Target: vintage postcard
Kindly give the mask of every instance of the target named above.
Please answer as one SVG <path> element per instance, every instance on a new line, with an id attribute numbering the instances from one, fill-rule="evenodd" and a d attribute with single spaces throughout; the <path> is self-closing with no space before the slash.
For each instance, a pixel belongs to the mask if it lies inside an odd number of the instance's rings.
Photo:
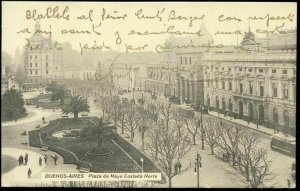
<path id="1" fill-rule="evenodd" d="M 40 187 L 175 188 L 296 188 L 296 104 L 297 2 L 110 2 L 2 1 L 1 102 L 1 187 Z"/>

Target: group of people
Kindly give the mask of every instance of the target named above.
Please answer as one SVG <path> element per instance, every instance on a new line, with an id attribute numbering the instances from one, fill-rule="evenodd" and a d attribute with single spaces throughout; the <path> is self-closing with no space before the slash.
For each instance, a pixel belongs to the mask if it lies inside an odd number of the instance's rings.
<path id="1" fill-rule="evenodd" d="M 19 164 L 20 167 L 22 165 L 27 166 L 28 160 L 28 155 L 26 152 L 24 158 L 21 154 L 18 160 Z"/>
<path id="2" fill-rule="evenodd" d="M 181 172 L 181 168 L 182 166 L 180 162 L 178 162 L 180 161 L 176 162 L 174 166 L 175 170 L 175 172 L 176 174 Z"/>

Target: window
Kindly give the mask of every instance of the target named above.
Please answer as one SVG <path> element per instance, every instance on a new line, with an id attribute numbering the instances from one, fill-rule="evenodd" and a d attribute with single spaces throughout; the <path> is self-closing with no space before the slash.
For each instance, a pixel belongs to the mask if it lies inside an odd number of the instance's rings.
<path id="1" fill-rule="evenodd" d="M 185 57 L 185 64 L 187 64 L 187 57 Z"/>
<path id="2" fill-rule="evenodd" d="M 215 70 L 218 70 L 218 67 L 215 67 Z"/>
<path id="3" fill-rule="evenodd" d="M 37 55 L 35 55 L 35 59 L 37 59 Z"/>
<path id="4" fill-rule="evenodd" d="M 273 97 L 277 97 L 277 88 L 275 84 L 273 84 Z"/>
<path id="5" fill-rule="evenodd" d="M 231 68 L 228 68 L 228 71 L 231 71 Z"/>
<path id="6" fill-rule="evenodd" d="M 293 86 L 293 91 L 294 95 L 293 93 L 294 98 L 293 96 L 294 99 L 292 100 L 296 100 L 296 85 L 295 84 L 291 85 Z"/>
<path id="7" fill-rule="evenodd" d="M 287 70 L 282 70 L 282 74 L 287 74 Z"/>
<path id="8" fill-rule="evenodd" d="M 239 68 L 239 71 L 242 71 L 242 68 Z"/>
<path id="9" fill-rule="evenodd" d="M 240 83 L 240 93 L 243 93 L 243 85 L 244 84 Z"/>
<path id="10" fill-rule="evenodd" d="M 224 67 L 222 67 L 222 70 L 224 70 Z"/>
<path id="11" fill-rule="evenodd" d="M 208 87 L 210 87 L 210 81 L 208 79 L 207 86 Z"/>
<path id="12" fill-rule="evenodd" d="M 263 69 L 259 69 L 259 73 L 263 73 Z"/>
<path id="13" fill-rule="evenodd" d="M 35 74 L 37 75 L 38 74 L 38 70 L 35 70 Z"/>
<path id="14" fill-rule="evenodd" d="M 276 69 L 272 69 L 272 73 L 276 73 Z"/>
<path id="15" fill-rule="evenodd" d="M 48 67 L 48 62 L 46 62 L 46 67 Z"/>
<path id="16" fill-rule="evenodd" d="M 48 74 L 48 70 L 46 70 L 46 74 Z"/>
<path id="17" fill-rule="evenodd" d="M 229 82 L 229 90 L 232 90 L 232 82 Z"/>
<path id="18" fill-rule="evenodd" d="M 260 85 L 260 96 L 264 96 L 264 86 L 262 85 Z"/>
<path id="19" fill-rule="evenodd" d="M 219 83 L 220 82 L 216 81 L 216 88 L 219 88 Z"/>
<path id="20" fill-rule="evenodd" d="M 37 62 L 35 62 L 35 67 L 37 67 Z"/>
<path id="21" fill-rule="evenodd" d="M 32 75 L 32 70 L 30 70 L 30 74 Z"/>
<path id="22" fill-rule="evenodd" d="M 191 57 L 189 57 L 189 63 L 191 66 L 192 61 Z"/>
<path id="23" fill-rule="evenodd" d="M 58 67 L 56 67 L 56 70 L 58 70 Z"/>
<path id="24" fill-rule="evenodd" d="M 30 56 L 30 59 L 32 59 L 32 56 Z"/>
<path id="25" fill-rule="evenodd" d="M 296 74 L 296 70 L 294 70 L 294 76 Z"/>
<path id="26" fill-rule="evenodd" d="M 226 82 L 222 81 L 222 89 L 225 89 L 225 83 Z"/>
<path id="27" fill-rule="evenodd" d="M 183 63 L 183 57 L 181 57 L 181 66 Z"/>
<path id="28" fill-rule="evenodd" d="M 288 92 L 289 94 L 288 90 L 288 86 L 286 85 L 284 85 L 284 99 L 288 99 Z"/>
<path id="29" fill-rule="evenodd" d="M 32 67 L 32 63 L 30 61 L 30 67 Z"/>
<path id="30" fill-rule="evenodd" d="M 249 87 L 249 93 L 252 94 L 253 94 L 253 86 L 252 82 L 250 82 Z"/>
<path id="31" fill-rule="evenodd" d="M 248 69 L 248 72 L 252 72 L 252 69 Z"/>
<path id="32" fill-rule="evenodd" d="M 46 55 L 46 59 L 48 59 L 48 55 Z"/>

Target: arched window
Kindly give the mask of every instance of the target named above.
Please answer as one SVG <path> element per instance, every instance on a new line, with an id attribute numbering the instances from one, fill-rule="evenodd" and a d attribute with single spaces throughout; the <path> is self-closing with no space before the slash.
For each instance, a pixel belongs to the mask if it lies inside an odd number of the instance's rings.
<path id="1" fill-rule="evenodd" d="M 251 80 L 249 83 L 249 94 L 253 94 L 253 82 Z"/>
<path id="2" fill-rule="evenodd" d="M 273 123 L 277 124 L 278 122 L 278 113 L 277 108 L 273 108 Z"/>
<path id="3" fill-rule="evenodd" d="M 284 110 L 283 113 L 283 117 L 284 125 L 288 127 L 289 125 L 289 114 L 287 110 Z"/>
<path id="4" fill-rule="evenodd" d="M 277 86 L 274 82 L 272 85 L 272 87 L 273 97 L 277 97 L 278 96 L 277 94 L 278 90 L 277 92 Z"/>

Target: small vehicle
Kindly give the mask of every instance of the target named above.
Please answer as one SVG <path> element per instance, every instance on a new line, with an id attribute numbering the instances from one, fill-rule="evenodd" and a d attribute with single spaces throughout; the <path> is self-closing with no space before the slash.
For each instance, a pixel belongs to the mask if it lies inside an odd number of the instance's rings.
<path id="1" fill-rule="evenodd" d="M 273 134 L 275 135 L 271 136 L 271 141 L 270 145 L 273 151 L 274 150 L 280 152 L 287 155 L 294 156 L 295 156 L 296 150 L 296 139 L 293 137 L 286 135 L 281 134 L 277 133 L 279 134 Z"/>

